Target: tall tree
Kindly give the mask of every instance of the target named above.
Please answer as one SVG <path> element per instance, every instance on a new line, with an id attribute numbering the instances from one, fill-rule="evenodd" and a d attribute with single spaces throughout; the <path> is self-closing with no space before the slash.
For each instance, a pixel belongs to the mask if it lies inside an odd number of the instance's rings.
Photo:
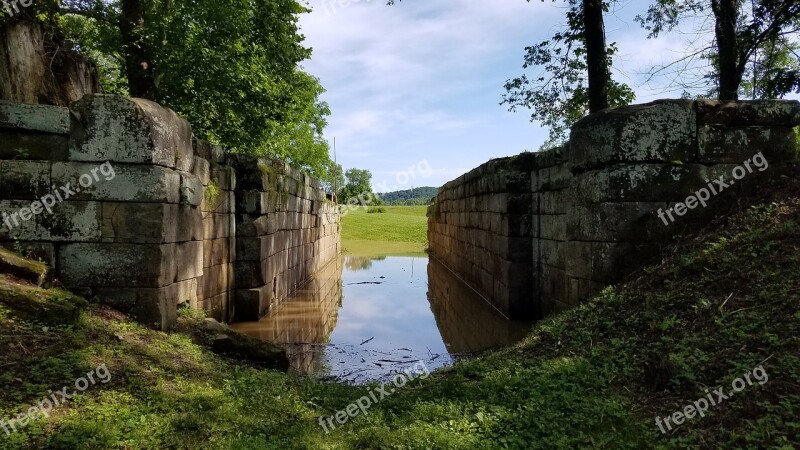
<path id="1" fill-rule="evenodd" d="M 602 0 L 583 0 L 584 31 L 588 74 L 588 86 L 589 108 L 590 113 L 598 112 L 609 107 L 609 91 L 610 73 L 606 47 L 606 37 L 603 14 L 604 10 Z"/>
<path id="2" fill-rule="evenodd" d="M 743 72 L 739 70 L 738 51 L 737 22 L 739 13 L 738 0 L 711 0 L 712 9 L 715 17 L 715 32 L 718 51 L 719 87 L 719 99 L 724 101 L 731 100 L 738 100 L 738 90 L 742 80 Z"/>
<path id="3" fill-rule="evenodd" d="M 543 68 L 546 74 L 533 80 L 524 75 L 507 81 L 505 85 L 506 92 L 500 104 L 507 104 L 512 112 L 521 107 L 533 110 L 531 121 L 540 121 L 550 129 L 550 137 L 541 147 L 546 148 L 557 145 L 565 139 L 568 128 L 588 112 L 593 113 L 609 107 L 629 104 L 636 96 L 628 86 L 613 81 L 610 70 L 611 66 L 610 58 L 616 51 L 616 45 L 607 46 L 604 22 L 604 13 L 608 8 L 610 0 L 566 0 L 570 6 L 567 12 L 567 30 L 557 33 L 552 39 L 527 48 L 523 69 L 538 66 Z M 397 0 L 388 0 L 386 4 L 393 5 Z"/>
<path id="4" fill-rule="evenodd" d="M 125 59 L 125 66 L 128 82 L 129 92 L 131 96 L 157 101 L 155 74 L 149 44 L 146 38 L 146 11 L 145 0 L 121 0 L 121 14 L 119 26 L 122 40 Z"/>
<path id="5" fill-rule="evenodd" d="M 369 170 L 352 168 L 345 172 L 346 181 L 337 194 L 339 198 L 339 203 L 352 202 L 357 202 L 362 205 L 374 205 L 382 203 L 379 198 L 373 193 L 371 184 L 372 174 Z"/>
<path id="6" fill-rule="evenodd" d="M 235 151 L 286 158 L 296 166 L 324 179 L 333 166 L 323 132 L 331 109 L 319 99 L 324 91 L 318 79 L 303 71 L 300 63 L 311 56 L 311 49 L 303 45 L 304 38 L 298 27 L 299 16 L 310 11 L 296 0 L 236 0 L 232 2 L 207 0 L 59 0 L 64 3 L 51 14 L 69 36 L 69 45 L 98 61 L 105 91 L 151 99 L 173 109 L 191 122 L 198 137 L 231 147 Z"/>
<path id="7" fill-rule="evenodd" d="M 636 19 L 649 31 L 652 38 L 677 27 L 687 19 L 711 17 L 715 22 L 714 41 L 712 47 L 690 50 L 684 59 L 699 55 L 712 61 L 712 70 L 704 78 L 716 82 L 713 91 L 721 100 L 734 100 L 743 95 L 748 95 L 754 98 L 771 98 L 780 97 L 792 91 L 800 92 L 800 65 L 798 55 L 800 44 L 800 0 L 654 0 L 645 15 Z M 743 81 L 749 70 L 751 78 L 748 82 Z M 691 77 L 685 73 L 682 78 Z"/>
<path id="8" fill-rule="evenodd" d="M 612 57 L 618 51 L 615 43 L 607 44 L 606 39 L 603 14 L 609 7 L 609 2 L 601 0 L 567 0 L 569 5 L 566 15 L 567 22 L 564 30 L 558 32 L 550 39 L 526 48 L 523 69 L 538 67 L 541 72 L 534 78 L 529 78 L 526 73 L 505 83 L 506 92 L 502 101 L 512 112 L 522 107 L 532 110 L 531 120 L 540 122 L 549 128 L 549 138 L 541 148 L 555 147 L 565 140 L 570 126 L 588 113 L 596 112 L 605 108 L 630 104 L 636 97 L 628 85 L 615 82 L 611 76 Z"/>

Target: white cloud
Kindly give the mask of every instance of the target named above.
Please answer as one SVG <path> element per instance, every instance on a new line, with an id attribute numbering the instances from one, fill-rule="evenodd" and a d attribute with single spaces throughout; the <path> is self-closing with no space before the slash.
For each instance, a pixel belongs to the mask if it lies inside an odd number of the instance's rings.
<path id="1" fill-rule="evenodd" d="M 516 0 L 477 1 L 473 0 L 406 0 L 389 8 L 383 0 L 312 0 L 313 12 L 302 17 L 301 26 L 315 54 L 303 66 L 321 79 L 333 113 L 326 134 L 328 138 L 337 137 L 339 162 L 345 166 L 371 169 L 375 184 L 393 184 L 392 175 L 426 158 L 436 172 L 429 184 L 439 185 L 459 175 L 453 171 L 477 166 L 493 157 L 513 155 L 525 150 L 536 150 L 546 138 L 546 131 L 528 121 L 531 112 L 523 111 L 511 115 L 500 103 L 504 81 L 523 73 L 522 62 L 525 47 L 551 37 L 564 23 L 565 3 Z M 618 41 L 620 52 L 615 62 L 616 79 L 634 86 L 640 102 L 681 94 L 681 89 L 664 87 L 670 81 L 661 77 L 646 85 L 646 74 L 652 66 L 672 61 L 685 45 L 685 35 L 667 35 L 655 40 L 646 40 L 646 33 L 632 18 L 644 11 L 644 4 L 638 0 L 624 3 L 606 16 L 609 41 Z"/>

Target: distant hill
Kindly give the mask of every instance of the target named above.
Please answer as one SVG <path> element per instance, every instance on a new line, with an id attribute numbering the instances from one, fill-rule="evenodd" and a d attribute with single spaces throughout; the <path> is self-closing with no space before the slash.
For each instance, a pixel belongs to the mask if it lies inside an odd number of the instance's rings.
<path id="1" fill-rule="evenodd" d="M 421 187 L 412 189 L 378 194 L 385 203 L 391 205 L 425 205 L 429 204 L 431 200 L 438 192 L 438 188 L 434 187 Z"/>

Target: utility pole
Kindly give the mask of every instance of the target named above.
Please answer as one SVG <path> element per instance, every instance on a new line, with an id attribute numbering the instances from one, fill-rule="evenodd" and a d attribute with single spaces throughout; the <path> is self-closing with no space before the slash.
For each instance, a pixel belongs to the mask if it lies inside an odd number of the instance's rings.
<path id="1" fill-rule="evenodd" d="M 339 166 L 338 166 L 336 150 L 336 137 L 333 138 L 334 144 L 334 161 L 335 165 L 334 170 L 335 168 L 333 179 L 333 192 L 334 198 L 336 198 L 337 190 L 336 182 L 337 182 Z"/>

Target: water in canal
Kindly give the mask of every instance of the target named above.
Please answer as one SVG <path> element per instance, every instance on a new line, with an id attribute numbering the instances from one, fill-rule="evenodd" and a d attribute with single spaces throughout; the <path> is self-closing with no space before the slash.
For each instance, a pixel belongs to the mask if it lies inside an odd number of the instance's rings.
<path id="1" fill-rule="evenodd" d="M 278 306 L 260 321 L 232 324 L 232 328 L 263 339 L 279 343 L 287 348 L 293 372 L 327 379 L 337 379 L 354 383 L 386 379 L 421 360 L 432 370 L 450 364 L 456 360 L 490 348 L 511 344 L 521 339 L 531 327 L 529 323 L 508 321 L 439 263 L 420 253 L 420 256 L 389 256 L 373 257 L 346 255 L 323 268 L 315 278 Z"/>

